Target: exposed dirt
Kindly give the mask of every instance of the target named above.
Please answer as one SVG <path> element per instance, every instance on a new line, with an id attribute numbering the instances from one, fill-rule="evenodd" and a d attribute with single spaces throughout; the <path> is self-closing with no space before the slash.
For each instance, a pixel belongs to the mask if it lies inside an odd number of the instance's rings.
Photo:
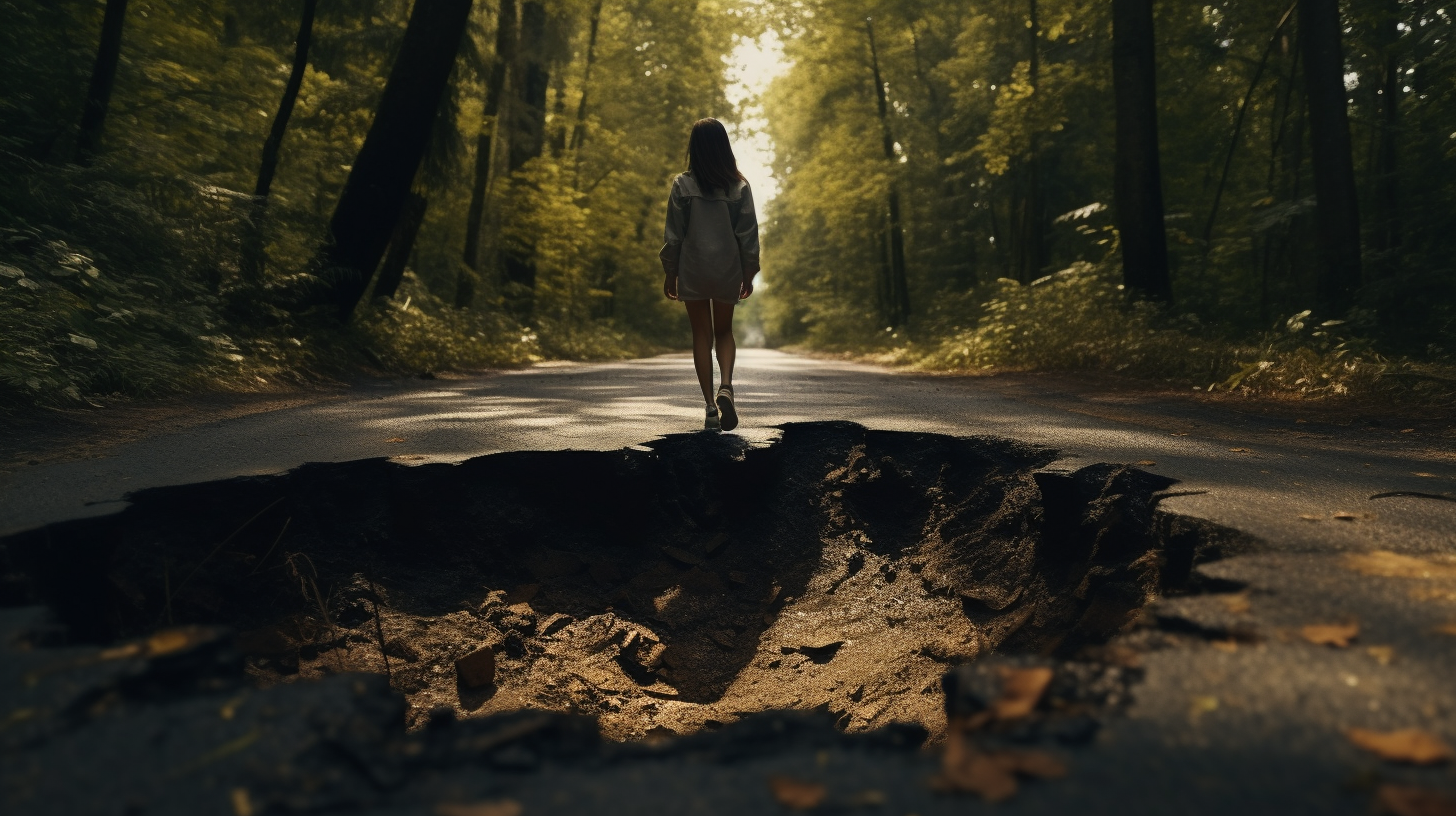
<path id="1" fill-rule="evenodd" d="M 996 651 L 1078 656 L 1126 627 L 1153 596 L 1186 588 L 1193 565 L 1239 547 L 1237 535 L 1156 511 L 1157 494 L 1169 481 L 1127 466 L 1101 464 L 1070 473 L 1049 472 L 1053 453 L 1002 440 L 869 431 L 847 422 L 788 425 L 778 443 L 756 448 L 732 436 L 683 435 L 619 453 L 504 453 L 453 465 L 406 467 L 380 460 L 304 467 L 286 475 L 144 491 L 121 515 L 62 524 L 0 541 L 0 604 L 48 603 L 75 633 L 103 643 L 180 623 L 236 626 L 250 676 L 261 686 L 351 671 L 385 673 L 409 701 L 409 722 L 421 725 L 439 707 L 467 715 L 530 708 L 595 715 L 608 738 L 627 740 L 713 728 L 767 709 L 826 709 L 849 731 L 911 720 L 937 733 L 945 725 L 938 680 L 947 667 Z M 458 680 L 454 661 L 482 647 L 496 654 L 495 684 L 472 690 Z"/>

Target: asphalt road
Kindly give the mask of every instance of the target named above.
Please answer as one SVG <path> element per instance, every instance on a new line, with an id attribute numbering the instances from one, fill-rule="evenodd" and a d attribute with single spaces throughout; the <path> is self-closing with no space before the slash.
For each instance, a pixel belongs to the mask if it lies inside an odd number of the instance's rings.
<path id="1" fill-rule="evenodd" d="M 1260 542 L 1250 551 L 1200 568 L 1241 592 L 1160 599 L 1149 612 L 1160 624 L 1133 638 L 1144 674 L 1125 717 L 1106 725 L 1092 748 L 1072 752 L 1068 779 L 1035 787 L 1006 807 L 1011 812 L 1368 813 L 1378 783 L 1395 782 L 1456 793 L 1456 778 L 1447 770 L 1392 766 L 1350 744 L 1345 728 L 1421 728 L 1456 745 L 1456 636 L 1439 632 L 1456 621 L 1456 440 L 1447 429 L 1324 423 L 1147 396 L 1087 396 L 1032 384 L 917 375 L 762 351 L 741 354 L 738 388 L 746 438 L 769 442 L 781 423 L 845 418 L 878 429 L 1008 437 L 1060 450 L 1059 469 L 1100 462 L 1134 463 L 1178 480 L 1162 507 L 1240 530 Z M 97 458 L 24 468 L 0 481 L 0 534 L 115 508 L 128 490 L 282 471 L 306 462 L 395 456 L 407 463 L 453 461 L 508 450 L 616 449 L 701 426 L 701 413 L 687 356 L 672 355 L 616 364 L 543 366 L 471 379 L 364 384 L 346 398 L 160 434 Z M 661 812 L 685 811 L 696 795 L 686 775 L 647 780 L 608 768 L 579 783 L 611 792 L 646 784 L 668 800 Z M 1345 649 L 1315 644 L 1300 635 L 1305 625 L 1354 624 L 1359 632 Z M 926 759 L 901 767 L 880 763 L 850 773 L 904 775 L 883 785 L 921 791 Z M 964 803 L 916 793 L 897 812 L 964 812 Z M 521 797 L 559 792 L 559 776 L 521 782 Z M 1353 561 L 1350 556 L 1379 549 L 1419 557 L 1423 561 Z M 794 755 L 780 765 L 804 764 L 804 775 L 816 773 L 810 757 Z M 737 771 L 700 768 L 723 784 Z"/>
<path id="2" fill-rule="evenodd" d="M 781 423 L 845 418 L 878 429 L 1008 437 L 1061 450 L 1068 469 L 1095 462 L 1154 462 L 1146 468 L 1181 481 L 1164 507 L 1243 530 L 1283 549 L 1320 551 L 1376 547 L 1413 552 L 1449 552 L 1456 548 L 1456 502 L 1407 497 L 1370 498 L 1395 491 L 1456 496 L 1456 438 L 1399 433 L 1404 429 L 1322 426 L 1190 404 L 1104 398 L 1091 402 L 1047 392 L 1012 393 L 986 380 L 926 376 L 758 350 L 741 351 L 737 388 L 744 421 L 737 434 L 768 441 Z M 359 386 L 345 399 L 163 433 L 115 449 L 100 458 L 31 467 L 0 477 L 0 535 L 64 519 L 114 510 L 126 493 L 143 488 L 284 471 L 303 463 L 393 456 L 416 462 L 455 461 L 506 450 L 612 450 L 702 426 L 690 362 L 685 354 L 610 364 L 556 364 L 462 380 L 376 382 Z M 1360 516 L 1352 522 L 1331 519 L 1340 511 Z"/>

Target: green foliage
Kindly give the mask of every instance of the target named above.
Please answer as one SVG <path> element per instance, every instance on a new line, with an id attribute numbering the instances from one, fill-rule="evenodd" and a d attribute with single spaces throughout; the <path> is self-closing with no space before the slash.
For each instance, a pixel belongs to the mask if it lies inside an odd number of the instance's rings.
<path id="1" fill-rule="evenodd" d="M 13 183 L 0 187 L 0 213 L 8 226 L 0 228 L 0 349 L 0 404 L 74 405 L 95 394 L 153 395 L 213 380 L 242 388 L 300 364 L 297 354 L 282 355 L 261 337 L 247 358 L 222 317 L 219 301 L 206 284 L 216 271 L 207 265 L 220 243 L 227 243 L 228 224 L 170 215 L 162 207 L 180 198 L 209 199 L 207 187 L 181 180 L 164 188 L 142 186 L 111 171 L 47 167 L 0 154 L 0 166 Z"/>
<path id="2" fill-rule="evenodd" d="M 426 372 L 512 367 L 544 360 L 536 334 L 511 323 L 500 314 L 454 309 L 436 298 L 413 273 L 406 273 L 396 300 L 381 299 L 361 307 L 355 326 L 363 341 L 363 349 L 384 368 L 397 371 Z"/>
<path id="3" fill-rule="evenodd" d="M 1005 279 L 986 287 L 975 328 L 955 332 L 921 352 L 912 345 L 902 346 L 887 357 L 925 370 L 951 371 L 1006 370 L 1092 370 L 1193 385 L 1201 390 L 1306 398 L 1389 395 L 1434 402 L 1449 400 L 1456 391 L 1456 365 L 1387 358 L 1377 353 L 1370 341 L 1348 332 L 1349 325 L 1340 320 L 1314 321 L 1307 309 L 1288 318 L 1280 327 L 1249 342 L 1233 341 L 1211 332 L 1191 315 L 1173 318 L 1153 303 L 1128 301 L 1113 269 L 1079 264 L 1027 286 Z"/>

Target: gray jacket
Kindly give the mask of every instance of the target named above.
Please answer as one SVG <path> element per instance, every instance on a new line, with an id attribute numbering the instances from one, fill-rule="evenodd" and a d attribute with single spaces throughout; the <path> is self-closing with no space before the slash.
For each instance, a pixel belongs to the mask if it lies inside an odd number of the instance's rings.
<path id="1" fill-rule="evenodd" d="M 668 203 L 664 246 L 659 256 L 666 274 L 678 276 L 678 297 L 683 300 L 713 300 L 736 304 L 744 277 L 758 272 L 760 250 L 757 219 L 750 185 L 745 181 L 738 182 L 727 192 L 717 189 L 705 194 L 690 172 L 679 175 L 674 181 Z"/>

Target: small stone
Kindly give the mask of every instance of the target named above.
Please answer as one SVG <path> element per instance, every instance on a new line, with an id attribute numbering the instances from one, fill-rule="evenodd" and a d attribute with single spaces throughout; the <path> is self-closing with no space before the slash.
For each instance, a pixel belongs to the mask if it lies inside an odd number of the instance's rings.
<path id="1" fill-rule="evenodd" d="M 721 630 L 717 630 L 710 633 L 710 638 L 717 644 L 725 649 L 732 650 L 736 647 L 736 639 L 732 632 Z"/>
<path id="2" fill-rule="evenodd" d="M 421 656 L 418 650 L 410 643 L 399 638 L 394 638 L 386 641 L 383 651 L 386 655 L 412 663 L 418 661 Z"/>
<path id="3" fill-rule="evenodd" d="M 574 622 L 574 618 L 568 615 L 556 613 L 551 615 L 539 624 L 538 631 L 538 635 L 543 636 L 549 636 L 559 631 Z"/>
<path id="4" fill-rule="evenodd" d="M 696 554 L 675 547 L 665 546 L 662 549 L 663 553 L 673 560 L 685 565 L 694 566 L 704 563 L 704 559 Z"/>
<path id="5" fill-rule="evenodd" d="M 526 584 L 517 587 L 509 592 L 504 599 L 505 604 L 509 606 L 526 603 L 534 599 L 541 589 L 541 584 Z"/>
<path id="6" fill-rule="evenodd" d="M 456 660 L 455 664 L 457 675 L 460 685 L 469 688 L 479 688 L 493 684 L 496 667 L 496 660 L 494 650 L 490 647 L 484 647 Z"/>

